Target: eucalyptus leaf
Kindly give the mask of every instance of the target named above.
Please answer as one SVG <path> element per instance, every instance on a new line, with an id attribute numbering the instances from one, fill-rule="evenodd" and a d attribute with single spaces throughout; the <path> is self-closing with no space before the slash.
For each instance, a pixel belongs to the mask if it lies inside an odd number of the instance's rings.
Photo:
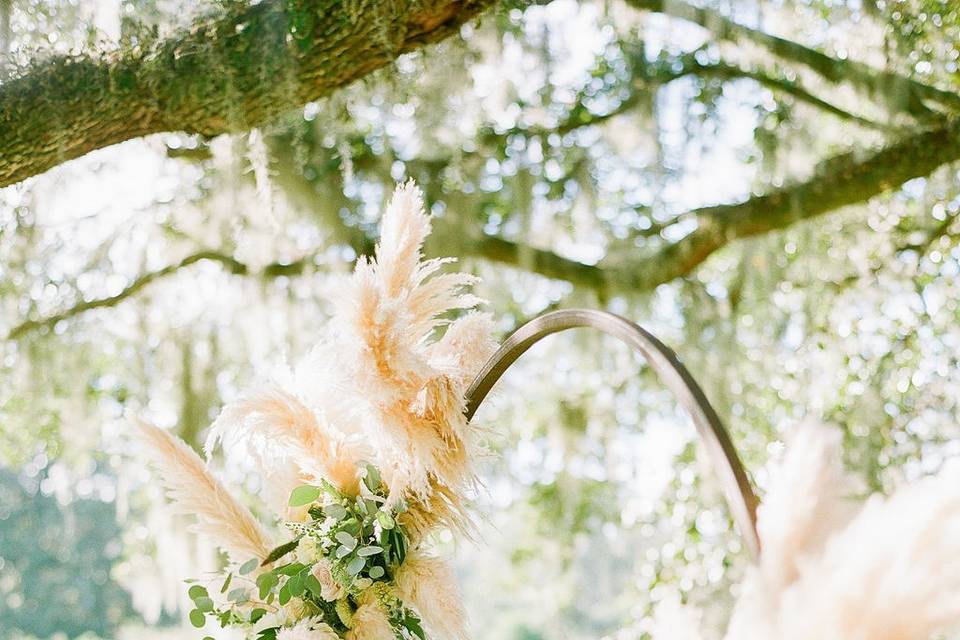
<path id="1" fill-rule="evenodd" d="M 196 600 L 199 598 L 208 596 L 208 590 L 203 586 L 199 585 L 195 585 L 190 587 L 188 591 L 188 595 L 192 600 Z"/>
<path id="2" fill-rule="evenodd" d="M 375 493 L 381 487 L 381 477 L 378 470 L 375 466 L 367 464 L 366 471 L 365 484 L 370 491 Z"/>
<path id="3" fill-rule="evenodd" d="M 339 531 L 334 536 L 337 541 L 343 546 L 347 548 L 352 551 L 357 545 L 357 541 L 355 537 L 349 533 L 345 531 Z"/>
<path id="4" fill-rule="evenodd" d="M 331 504 L 324 508 L 324 514 L 329 517 L 333 518 L 336 520 L 342 520 L 347 516 L 348 512 L 342 505 L 338 504 Z"/>
<path id="5" fill-rule="evenodd" d="M 305 583 L 306 588 L 316 597 L 322 599 L 322 587 L 319 581 L 315 576 L 311 574 L 306 576 Z"/>
<path id="6" fill-rule="evenodd" d="M 304 582 L 302 574 L 290 577 L 285 586 L 290 595 L 294 597 L 298 597 L 304 592 Z"/>
<path id="7" fill-rule="evenodd" d="M 190 610 L 189 619 L 192 625 L 197 628 L 202 628 L 205 624 L 205 616 L 203 612 L 198 609 Z"/>
<path id="8" fill-rule="evenodd" d="M 261 600 L 266 599 L 271 590 L 278 584 L 279 580 L 277 576 L 274 572 L 267 572 L 262 574 L 257 578 L 256 583 L 259 589 L 259 596 Z"/>
<path id="9" fill-rule="evenodd" d="M 239 587 L 234 589 L 228 593 L 227 597 L 229 601 L 237 603 L 244 601 L 248 599 L 249 595 L 247 588 L 243 587 Z"/>
<path id="10" fill-rule="evenodd" d="M 367 561 L 363 558 L 358 556 L 349 562 L 346 568 L 347 572 L 352 576 L 355 576 L 361 572 Z"/>
<path id="11" fill-rule="evenodd" d="M 213 611 L 214 607 L 214 603 L 212 599 L 206 596 L 202 596 L 195 599 L 194 602 L 197 609 L 205 613 Z"/>
<path id="12" fill-rule="evenodd" d="M 384 529 L 389 530 L 395 528 L 395 522 L 393 517 L 387 512 L 382 510 L 377 513 L 377 519 L 380 525 Z"/>
<path id="13" fill-rule="evenodd" d="M 383 548 L 379 546 L 374 546 L 372 545 L 363 547 L 357 550 L 357 555 L 361 557 L 366 557 L 376 555 L 383 552 Z"/>
<path id="14" fill-rule="evenodd" d="M 277 573 L 288 576 L 293 576 L 300 573 L 305 567 L 305 565 L 299 562 L 295 562 L 284 566 L 276 568 Z"/>

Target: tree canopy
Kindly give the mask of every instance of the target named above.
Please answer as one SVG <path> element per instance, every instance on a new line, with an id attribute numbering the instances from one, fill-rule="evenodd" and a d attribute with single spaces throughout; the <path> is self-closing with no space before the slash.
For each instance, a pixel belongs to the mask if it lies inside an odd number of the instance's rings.
<path id="1" fill-rule="evenodd" d="M 100 522 L 96 540 L 118 536 L 91 500 L 115 506 L 123 552 L 76 562 L 112 569 L 97 598 L 121 584 L 132 592 L 132 610 L 119 598 L 105 638 L 121 627 L 180 616 L 160 554 L 208 566 L 217 560 L 187 537 L 176 537 L 127 437 L 124 413 L 148 413 L 195 445 L 222 403 L 308 348 L 329 313 L 321 294 L 378 238 L 378 215 L 395 182 L 413 177 L 423 188 L 435 219 L 432 255 L 456 255 L 476 275 L 504 334 L 526 317 L 560 306 L 602 307 L 636 319 L 676 349 L 715 403 L 762 492 L 766 466 L 800 419 L 827 419 L 844 428 L 848 461 L 867 487 L 881 490 L 934 469 L 958 452 L 958 191 L 960 9 L 938 0 L 799 1 L 561 0 L 534 3 L 440 0 L 387 2 L 119 0 L 115 3 L 0 0 L 0 314 L 0 458 L 10 492 L 35 493 L 47 516 L 0 510 L 0 538 L 44 524 L 54 511 Z M 484 548 L 458 549 L 474 619 L 485 621 L 476 638 L 644 638 L 655 603 L 673 593 L 700 606 L 721 629 L 731 585 L 747 561 L 684 417 L 646 369 L 625 351 L 594 335 L 561 336 L 530 354 L 478 420 L 491 426 L 491 448 L 503 455 L 483 469 L 489 490 L 480 500 L 491 521 Z M 0 611 L 27 596 L 24 563 L 10 561 L 0 547 Z M 20 613 L 0 617 L 0 631 L 44 637 L 50 629 Z M 95 476 L 112 490 L 79 495 L 78 482 Z M 231 478 L 256 494 L 241 468 Z"/>

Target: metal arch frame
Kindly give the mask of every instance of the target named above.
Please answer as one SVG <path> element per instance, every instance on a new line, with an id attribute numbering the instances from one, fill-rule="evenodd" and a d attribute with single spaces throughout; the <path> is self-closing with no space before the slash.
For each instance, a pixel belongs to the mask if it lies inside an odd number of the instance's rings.
<path id="1" fill-rule="evenodd" d="M 486 363 L 466 393 L 466 418 L 471 420 L 481 404 L 496 383 L 512 364 L 538 341 L 552 334 L 574 328 L 594 328 L 617 338 L 642 355 L 691 416 L 721 484 L 730 511 L 749 552 L 755 560 L 759 557 L 760 544 L 756 526 L 756 511 L 758 502 L 749 479 L 726 430 L 701 388 L 673 351 L 653 335 L 638 325 L 620 316 L 604 311 L 584 309 L 570 309 L 550 312 L 527 322 L 508 337 L 501 347 Z"/>

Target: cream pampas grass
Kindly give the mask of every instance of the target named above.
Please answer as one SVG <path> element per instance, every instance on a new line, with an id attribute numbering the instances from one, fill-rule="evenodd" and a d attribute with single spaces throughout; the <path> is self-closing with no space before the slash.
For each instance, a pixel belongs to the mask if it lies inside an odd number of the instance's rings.
<path id="1" fill-rule="evenodd" d="M 184 443 L 164 430 L 141 421 L 138 425 L 138 434 L 159 472 L 168 495 L 179 513 L 196 516 L 194 529 L 229 554 L 232 560 L 241 563 L 251 558 L 265 559 L 272 547 L 269 537 L 259 523 L 245 506 L 239 503 L 209 471 L 200 457 Z"/>
<path id="2" fill-rule="evenodd" d="M 268 504 L 284 522 L 289 539 L 274 549 L 250 513 L 232 499 L 190 449 L 161 430 L 145 427 L 145 434 L 180 510 L 199 514 L 199 527 L 241 562 L 252 556 L 271 559 L 270 567 L 260 569 L 249 602 L 225 604 L 234 615 L 228 623 L 247 627 L 252 635 L 266 628 L 279 629 L 278 640 L 397 640 L 424 626 L 431 640 L 465 640 L 465 622 L 452 573 L 442 561 L 423 555 L 424 537 L 442 525 L 466 530 L 468 492 L 475 482 L 471 464 L 480 449 L 477 434 L 465 418 L 465 391 L 494 348 L 492 318 L 474 309 L 481 301 L 467 290 L 477 280 L 469 274 L 442 271 L 453 259 L 424 259 L 421 248 L 431 228 L 419 191 L 412 182 L 398 187 L 383 218 L 381 236 L 373 259 L 361 258 L 330 299 L 334 314 L 316 345 L 276 380 L 226 406 L 212 426 L 205 447 L 208 460 L 220 446 L 228 464 L 258 472 Z M 204 601 L 191 616 L 221 614 Z M 266 613 L 256 620 L 247 619 L 250 605 Z M 207 598 L 195 589 L 193 598 Z"/>
<path id="3" fill-rule="evenodd" d="M 381 237 L 373 259 L 360 258 L 353 273 L 330 297 L 335 313 L 319 343 L 296 366 L 281 390 L 273 389 L 255 394 L 224 409 L 208 439 L 208 456 L 218 441 L 223 443 L 229 461 L 251 460 L 269 485 L 288 490 L 295 484 L 323 476 L 347 493 L 357 492 L 356 467 L 362 461 L 376 466 L 390 490 L 391 501 L 403 499 L 410 508 L 401 518 L 417 539 L 439 524 L 464 529 L 466 521 L 465 495 L 475 479 L 469 464 L 477 452 L 476 436 L 464 418 L 464 393 L 476 372 L 495 349 L 490 316 L 469 310 L 481 301 L 466 291 L 476 278 L 464 273 L 438 273 L 452 259 L 423 259 L 422 245 L 431 228 L 418 188 L 411 182 L 398 187 L 383 217 Z M 446 316 L 465 309 L 467 313 L 452 321 Z"/>
<path id="4" fill-rule="evenodd" d="M 265 480 L 265 485 L 277 493 L 271 501 L 278 510 L 282 510 L 292 489 L 298 485 L 309 482 L 318 483 L 325 478 L 343 491 L 355 492 L 357 483 L 357 458 L 348 449 L 348 444 L 342 436 L 333 430 L 322 428 L 314 412 L 304 405 L 298 397 L 276 388 L 261 391 L 226 407 L 212 426 L 204 449 L 209 458 L 217 443 L 222 441 L 229 454 L 239 454 L 252 461 Z"/>
<path id="5" fill-rule="evenodd" d="M 346 635 L 346 640 L 396 640 L 396 634 L 385 611 L 376 603 L 360 604 L 354 613 L 350 629 Z"/>
<path id="6" fill-rule="evenodd" d="M 771 474 L 771 483 L 758 519 L 762 548 L 760 562 L 748 570 L 725 638 L 734 640 L 924 640 L 960 626 L 960 468 L 951 468 L 902 488 L 889 497 L 874 496 L 858 508 L 849 496 L 852 484 L 842 470 L 840 432 L 823 426 L 810 425 L 801 428 L 780 466 Z M 682 636 L 673 635 L 670 625 L 660 626 L 656 640 L 694 639 L 688 623 Z M 684 618 L 685 613 L 673 611 L 674 620 Z"/>
<path id="7" fill-rule="evenodd" d="M 830 538 L 820 555 L 803 559 L 796 581 L 783 592 L 778 613 L 772 622 L 779 638 L 791 640 L 816 637 L 825 640 L 926 640 L 933 634 L 955 626 L 960 622 L 960 473 L 953 469 L 902 488 L 889 498 L 872 497 L 847 527 Z"/>
<path id="8" fill-rule="evenodd" d="M 465 640 L 465 622 L 451 571 L 442 561 L 422 554 L 425 536 L 441 525 L 466 530 L 468 492 L 475 482 L 471 464 L 479 449 L 477 434 L 466 421 L 464 396 L 470 382 L 495 349 L 492 318 L 473 309 L 481 301 L 467 290 L 476 279 L 465 273 L 440 272 L 452 259 L 423 259 L 422 246 L 431 226 L 419 191 L 412 182 L 398 187 L 384 215 L 374 258 L 361 258 L 330 299 L 334 314 L 317 344 L 278 380 L 226 406 L 212 426 L 205 447 L 208 460 L 220 446 L 228 463 L 254 469 L 261 477 L 264 497 L 288 528 L 288 540 L 274 549 L 250 513 L 231 498 L 189 447 L 153 426 L 143 430 L 179 509 L 199 515 L 198 527 L 242 562 L 252 556 L 271 560 L 270 568 L 261 569 L 248 603 L 226 605 L 235 616 L 229 619 L 256 634 L 259 627 L 279 629 L 278 640 L 396 640 L 424 627 L 432 640 Z M 194 590 L 193 598 L 204 598 L 191 615 L 211 613 L 205 593 Z M 259 606 L 262 618 L 247 620 L 247 606 Z"/>
<path id="9" fill-rule="evenodd" d="M 400 599 L 413 605 L 422 617 L 429 636 L 438 640 L 467 640 L 466 619 L 458 586 L 452 570 L 448 563 L 442 559 L 426 555 L 418 550 L 405 560 L 396 578 L 396 583 Z"/>
<path id="10" fill-rule="evenodd" d="M 850 483 L 843 470 L 840 431 L 816 423 L 808 423 L 798 428 L 781 463 L 772 470 L 770 486 L 758 513 L 758 527 L 763 549 L 758 567 L 751 570 L 741 587 L 741 596 L 732 619 L 729 635 L 750 638 L 759 633 L 756 622 L 778 607 L 783 590 L 798 578 L 801 559 L 820 552 L 828 537 L 845 524 L 855 505 L 843 495 L 850 491 Z"/>
<path id="11" fill-rule="evenodd" d="M 436 273 L 448 260 L 424 260 L 420 251 L 431 226 L 419 191 L 411 182 L 398 188 L 383 218 L 381 238 L 373 261 L 360 260 L 353 276 L 339 294 L 333 326 L 341 362 L 353 384 L 367 400 L 360 426 L 368 436 L 378 439 L 382 454 L 377 462 L 392 491 L 409 496 L 417 503 L 428 502 L 436 484 L 447 487 L 460 497 L 471 480 L 467 462 L 475 445 L 462 414 L 468 372 L 491 353 L 490 322 L 485 316 L 469 315 L 447 327 L 448 340 L 432 341 L 432 334 L 446 322 L 440 317 L 450 311 L 473 308 L 480 300 L 463 291 L 476 280 L 463 273 Z M 461 360 L 453 359 L 455 345 L 471 347 Z"/>

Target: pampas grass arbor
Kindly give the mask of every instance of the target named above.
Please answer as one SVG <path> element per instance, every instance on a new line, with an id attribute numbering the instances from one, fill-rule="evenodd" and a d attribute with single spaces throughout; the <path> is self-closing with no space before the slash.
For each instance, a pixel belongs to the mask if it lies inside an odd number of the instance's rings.
<path id="1" fill-rule="evenodd" d="M 602 311 L 568 310 L 546 314 L 521 327 L 496 351 L 490 316 L 473 310 L 481 301 L 466 291 L 475 279 L 463 273 L 438 273 L 450 259 L 423 259 L 421 247 L 431 228 L 419 190 L 409 182 L 397 190 L 383 218 L 381 240 L 372 261 L 362 257 L 334 298 L 335 314 L 320 342 L 286 376 L 226 407 L 212 427 L 206 448 L 208 458 L 221 445 L 229 461 L 250 465 L 261 475 L 269 508 L 297 531 L 314 511 L 286 499 L 297 486 L 327 484 L 335 494 L 371 499 L 363 464 L 373 464 L 389 491 L 383 502 L 401 510 L 399 523 L 409 535 L 410 552 L 390 581 L 359 588 L 341 616 L 348 587 L 329 560 L 320 557 L 312 570 L 323 598 L 336 603 L 344 631 L 335 630 L 316 608 L 297 598 L 246 625 L 254 635 L 271 623 L 278 640 L 387 640 L 413 636 L 398 628 L 387 604 L 401 602 L 420 615 L 430 640 L 462 640 L 468 637 L 465 616 L 448 564 L 429 552 L 428 535 L 441 528 L 470 531 L 470 511 L 466 495 L 475 482 L 471 465 L 481 447 L 470 420 L 498 379 L 531 346 L 549 334 L 587 326 L 617 337 L 642 355 L 691 416 L 722 485 L 733 518 L 755 561 L 744 578 L 726 637 L 731 640 L 925 640 L 960 623 L 960 472 L 952 467 L 886 497 L 854 502 L 854 484 L 841 467 L 841 437 L 835 429 L 813 423 L 796 429 L 783 461 L 774 469 L 762 508 L 724 426 L 696 382 L 671 349 L 631 321 Z M 267 570 L 276 555 L 273 536 L 220 482 L 197 454 L 163 430 L 144 423 L 138 431 L 179 511 L 196 516 L 196 529 L 226 551 L 234 565 L 254 557 Z M 698 640 L 697 613 L 674 603 L 657 611 L 656 640 Z M 456 321 L 445 320 L 450 311 L 465 311 Z"/>

